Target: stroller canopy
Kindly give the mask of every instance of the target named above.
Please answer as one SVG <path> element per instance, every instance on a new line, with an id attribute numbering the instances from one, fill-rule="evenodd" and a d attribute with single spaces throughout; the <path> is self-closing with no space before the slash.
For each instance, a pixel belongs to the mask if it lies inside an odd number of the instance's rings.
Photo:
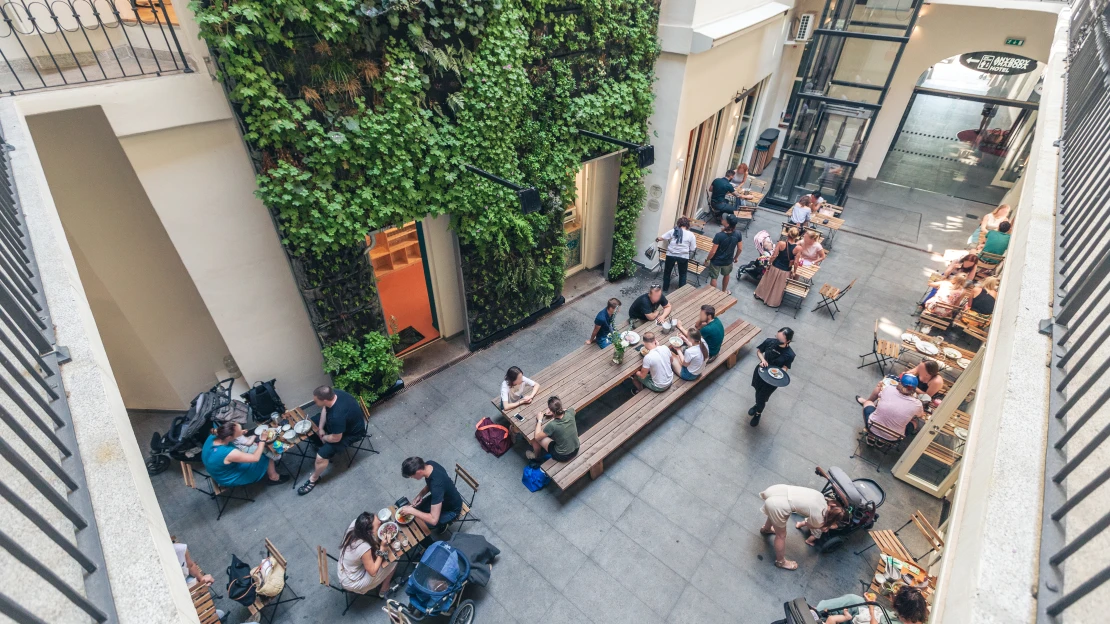
<path id="1" fill-rule="evenodd" d="M 406 592 L 410 599 L 410 606 L 428 615 L 435 615 L 448 611 L 468 578 L 471 564 L 464 554 L 446 542 L 441 541 L 435 543 L 427 549 L 407 583 Z"/>

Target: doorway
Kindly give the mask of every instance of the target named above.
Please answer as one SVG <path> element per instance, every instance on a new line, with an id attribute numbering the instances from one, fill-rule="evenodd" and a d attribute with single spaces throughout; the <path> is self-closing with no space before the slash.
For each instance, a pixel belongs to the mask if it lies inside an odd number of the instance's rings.
<path id="1" fill-rule="evenodd" d="M 972 68 L 981 65 L 965 62 L 966 54 L 940 62 L 921 74 L 897 133 L 877 177 L 881 181 L 993 205 L 998 204 L 1024 171 L 1029 157 L 1036 121 L 1042 70 L 1013 75 L 996 75 Z"/>
<path id="2" fill-rule="evenodd" d="M 705 120 L 690 132 L 687 150 L 687 157 L 681 189 L 681 215 L 694 219 L 701 210 L 708 210 L 708 200 L 706 193 L 712 178 L 712 168 L 720 153 L 721 145 L 718 139 L 727 106 Z"/>
<path id="3" fill-rule="evenodd" d="M 607 274 L 611 258 L 616 207 L 618 196 L 621 160 L 625 152 L 621 150 L 583 163 L 576 176 L 576 193 L 574 203 L 564 210 L 565 258 L 565 276 L 570 277 L 585 270 L 604 266 L 603 272 Z"/>
<path id="4" fill-rule="evenodd" d="M 422 224 L 414 220 L 400 227 L 381 230 L 366 236 L 368 251 L 378 289 L 378 293 L 388 333 L 399 337 L 395 349 L 397 354 L 402 355 L 439 339 L 439 326 L 434 307 L 430 274 L 425 259 L 426 250 Z"/>

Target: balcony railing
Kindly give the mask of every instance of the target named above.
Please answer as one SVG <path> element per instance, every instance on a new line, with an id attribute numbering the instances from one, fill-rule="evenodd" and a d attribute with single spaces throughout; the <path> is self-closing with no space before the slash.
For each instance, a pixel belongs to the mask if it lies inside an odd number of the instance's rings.
<path id="1" fill-rule="evenodd" d="M 174 27 L 175 15 L 165 0 L 0 0 L 0 91 L 9 94 L 40 89 L 178 71 L 192 72 Z"/>
<path id="2" fill-rule="evenodd" d="M 29 241 L 5 145 L 0 139 L 0 205 L 0 415 L 0 516 L 0 545 L 4 582 L 0 589 L 0 613 L 21 624 L 40 624 L 44 622 L 115 622 L 115 611 L 98 533 L 59 369 L 66 350 L 56 348 L 53 327 L 42 292 L 35 257 Z"/>
<path id="3" fill-rule="evenodd" d="M 1041 570 L 1038 592 L 1038 623 L 1105 621 L 1105 589 L 1099 590 L 1110 578 L 1110 489 L 1110 446 L 1102 444 L 1110 435 L 1110 411 L 1105 407 L 1110 397 L 1110 344 L 1110 322 L 1110 236 L 1105 226 L 1105 182 L 1110 150 L 1104 139 L 1110 132 L 1110 31 L 1106 22 L 1110 8 L 1097 9 L 1098 4 L 1079 1 L 1071 23 L 1063 136 L 1060 141 L 1061 159 L 1057 224 L 1056 285 L 1057 297 L 1054 306 L 1051 412 L 1046 463 L 1044 516 L 1042 525 Z"/>

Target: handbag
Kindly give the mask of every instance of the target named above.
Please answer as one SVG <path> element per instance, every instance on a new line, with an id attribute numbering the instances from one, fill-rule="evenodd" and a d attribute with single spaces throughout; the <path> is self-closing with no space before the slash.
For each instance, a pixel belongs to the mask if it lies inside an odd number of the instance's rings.
<path id="1" fill-rule="evenodd" d="M 257 584 L 257 593 L 262 596 L 271 597 L 277 596 L 283 591 L 285 584 L 285 568 L 272 557 L 268 557 L 262 561 L 258 567 L 252 570 L 252 574 Z"/>
<path id="2" fill-rule="evenodd" d="M 534 492 L 538 491 L 544 487 L 550 480 L 548 476 L 540 467 L 539 463 L 535 462 L 531 462 L 523 468 L 522 482 L 529 491 Z"/>
<path id="3" fill-rule="evenodd" d="M 233 554 L 231 563 L 227 569 L 228 578 L 227 593 L 228 597 L 245 606 L 252 605 L 256 599 L 256 584 L 250 566 Z"/>
<path id="4" fill-rule="evenodd" d="M 655 245 L 651 245 L 644 253 L 645 257 L 649 260 L 653 260 L 657 251 Z"/>
<path id="5" fill-rule="evenodd" d="M 494 423 L 488 416 L 479 421 L 476 426 L 475 437 L 482 448 L 487 452 L 499 457 L 506 453 L 513 445 L 508 429 L 504 426 Z"/>

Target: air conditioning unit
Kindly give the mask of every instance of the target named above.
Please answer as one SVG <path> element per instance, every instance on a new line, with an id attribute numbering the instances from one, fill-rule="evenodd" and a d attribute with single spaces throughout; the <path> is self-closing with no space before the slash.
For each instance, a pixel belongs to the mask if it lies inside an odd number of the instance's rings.
<path id="1" fill-rule="evenodd" d="M 800 15 L 798 19 L 794 40 L 797 41 L 807 41 L 811 40 L 816 21 L 816 13 L 808 12 Z"/>

